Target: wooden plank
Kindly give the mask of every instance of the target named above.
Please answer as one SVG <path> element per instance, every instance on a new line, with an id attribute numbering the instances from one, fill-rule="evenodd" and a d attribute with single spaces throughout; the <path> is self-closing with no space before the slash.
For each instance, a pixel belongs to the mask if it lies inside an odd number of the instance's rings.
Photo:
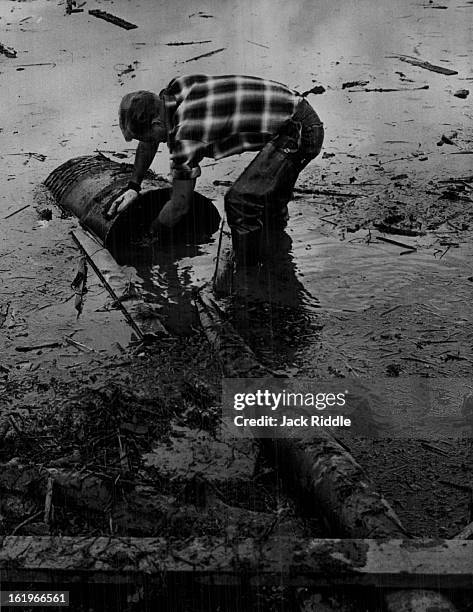
<path id="1" fill-rule="evenodd" d="M 416 588 L 420 583 L 426 588 L 473 588 L 473 542 L 453 540 L 380 540 L 300 539 L 286 537 L 267 543 L 254 539 L 230 540 L 205 537 L 182 541 L 169 541 L 163 538 L 125 538 L 99 537 L 95 538 L 8 536 L 1 541 L 0 554 L 0 570 L 3 583 L 15 581 L 53 582 L 85 576 L 89 582 L 103 583 L 142 582 L 154 577 L 160 581 L 166 575 L 166 582 L 187 579 L 209 585 L 238 586 L 244 582 L 250 588 L 266 585 L 279 585 L 292 587 L 348 585 L 369 586 L 385 588 Z"/>
<path id="2" fill-rule="evenodd" d="M 138 27 L 137 25 L 129 22 L 113 15 L 105 11 L 98 9 L 92 9 L 87 12 L 92 15 L 96 17 L 104 20 L 114 24 L 127 30 L 134 29 Z"/>
<path id="3" fill-rule="evenodd" d="M 120 298 L 126 295 L 130 282 L 130 278 L 135 276 L 134 269 L 124 266 L 120 266 L 106 248 L 87 232 L 79 228 L 70 234 L 81 250 L 86 255 L 89 262 L 114 301 L 138 336 L 142 340 L 147 336 L 165 336 L 169 335 L 158 317 L 142 318 L 139 313 L 146 308 L 146 302 L 138 296 L 134 297 L 126 297 L 126 301 Z"/>
<path id="4" fill-rule="evenodd" d="M 418 67 L 434 72 L 442 74 L 449 76 L 458 74 L 458 71 L 432 64 L 430 62 L 409 56 L 404 55 L 400 55 L 388 56 L 389 57 L 395 57 L 405 62 Z"/>

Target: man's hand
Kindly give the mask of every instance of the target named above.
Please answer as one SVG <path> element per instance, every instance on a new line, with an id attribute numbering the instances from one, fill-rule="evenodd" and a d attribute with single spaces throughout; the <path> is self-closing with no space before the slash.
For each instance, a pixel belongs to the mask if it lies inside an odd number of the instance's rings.
<path id="1" fill-rule="evenodd" d="M 105 214 L 106 218 L 110 219 L 119 213 L 125 210 L 137 199 L 138 195 L 137 191 L 133 189 L 129 189 L 114 200 L 109 209 Z"/>

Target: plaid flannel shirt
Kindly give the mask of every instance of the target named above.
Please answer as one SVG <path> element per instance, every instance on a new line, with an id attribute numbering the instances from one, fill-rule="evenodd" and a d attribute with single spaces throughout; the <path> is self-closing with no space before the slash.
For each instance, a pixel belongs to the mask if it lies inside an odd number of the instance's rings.
<path id="1" fill-rule="evenodd" d="M 203 157 L 218 159 L 246 151 L 261 149 L 277 132 L 282 123 L 292 116 L 300 99 L 300 94 L 279 83 L 255 77 L 231 75 L 220 76 L 190 75 L 175 78 L 161 94 L 165 96 L 168 131 L 168 142 L 171 158 L 171 172 L 173 177 L 179 179 L 193 179 L 201 175 L 199 164 Z"/>

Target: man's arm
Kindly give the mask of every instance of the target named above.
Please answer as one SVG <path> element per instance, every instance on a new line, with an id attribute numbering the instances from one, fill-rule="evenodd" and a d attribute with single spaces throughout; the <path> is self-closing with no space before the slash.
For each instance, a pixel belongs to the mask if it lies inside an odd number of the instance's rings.
<path id="1" fill-rule="evenodd" d="M 188 212 L 191 205 L 196 179 L 178 179 L 174 178 L 172 185 L 172 193 L 171 198 L 162 209 L 158 218 L 159 223 L 168 227 L 171 227 L 177 224 L 184 215 Z"/>
<path id="2" fill-rule="evenodd" d="M 153 160 L 158 148 L 159 143 L 153 142 L 145 142 L 139 141 L 136 151 L 134 167 L 130 182 L 127 190 L 114 200 L 105 215 L 107 218 L 111 218 L 118 213 L 127 209 L 136 199 L 138 195 L 142 181 Z"/>
<path id="3" fill-rule="evenodd" d="M 171 201 L 176 207 L 183 206 L 189 206 L 191 202 L 196 182 L 196 179 L 173 179 L 172 186 L 172 190 Z"/>
<path id="4" fill-rule="evenodd" d="M 134 169 L 132 174 L 131 181 L 140 185 L 147 171 L 151 165 L 158 149 L 159 143 L 155 142 L 147 142 L 139 141 L 136 151 L 135 156 Z"/>

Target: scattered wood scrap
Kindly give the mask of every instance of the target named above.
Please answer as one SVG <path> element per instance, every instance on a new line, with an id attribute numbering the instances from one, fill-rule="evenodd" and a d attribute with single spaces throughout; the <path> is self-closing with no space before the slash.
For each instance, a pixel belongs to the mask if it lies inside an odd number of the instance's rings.
<path id="1" fill-rule="evenodd" d="M 384 233 L 400 235 L 407 236 L 420 236 L 425 235 L 425 232 L 419 229 L 415 229 L 399 226 L 389 224 L 382 222 L 378 223 L 373 224 L 376 229 Z"/>
<path id="2" fill-rule="evenodd" d="M 253 41 L 247 40 L 248 43 L 264 48 L 269 49 L 270 47 L 266 45 L 259 43 Z"/>
<path id="3" fill-rule="evenodd" d="M 0 53 L 4 54 L 7 57 L 12 58 L 16 58 L 17 54 L 16 50 L 1 43 L 0 44 Z"/>
<path id="4" fill-rule="evenodd" d="M 47 342 L 39 344 L 35 345 L 31 345 L 17 346 L 16 345 L 15 350 L 19 352 L 28 352 L 42 349 L 47 348 L 53 348 L 60 347 L 62 343 L 58 342 Z"/>
<path id="5" fill-rule="evenodd" d="M 19 65 L 17 65 L 16 70 L 24 69 L 25 67 L 42 66 L 48 66 L 55 67 L 57 63 L 53 62 L 41 62 L 37 63 L 31 63 Z M 45 160 L 40 160 L 43 161 Z"/>
<path id="6" fill-rule="evenodd" d="M 219 48 L 221 49 L 214 50 L 204 54 L 194 57 L 184 61 L 183 63 L 187 63 L 189 62 L 198 60 L 203 58 L 212 56 L 225 50 L 227 48 Z"/>
<path id="7" fill-rule="evenodd" d="M 430 62 L 416 58 L 411 56 L 403 55 L 399 54 L 399 55 L 388 56 L 388 57 L 401 59 L 400 60 L 415 66 L 431 71 L 450 76 L 458 74 L 458 71 L 453 70 L 445 67 L 432 64 Z"/>
<path id="8" fill-rule="evenodd" d="M 309 94 L 313 94 L 317 95 L 322 94 L 327 90 L 323 87 L 324 86 L 319 85 L 315 86 L 311 89 L 304 92 L 302 94 L 303 97 L 307 96 Z"/>
<path id="9" fill-rule="evenodd" d="M 212 42 L 211 40 L 205 40 L 203 41 L 199 41 L 179 42 L 174 42 L 164 43 L 168 46 L 180 46 L 191 45 L 204 44 Z"/>
<path id="10" fill-rule="evenodd" d="M 137 25 L 129 22 L 113 15 L 105 11 L 98 9 L 92 9 L 87 12 L 92 15 L 96 17 L 104 20 L 114 24 L 127 30 L 134 29 L 138 27 Z"/>
<path id="11" fill-rule="evenodd" d="M 424 86 L 409 88 L 373 88 L 353 89 L 349 89 L 349 92 L 382 92 L 382 93 L 386 92 L 390 92 L 409 91 L 424 90 L 429 89 L 429 85 L 424 85 Z"/>
<path id="12" fill-rule="evenodd" d="M 361 87 L 367 86 L 366 85 L 370 82 L 366 80 L 357 80 L 359 81 L 354 81 L 344 82 L 342 85 L 342 89 L 345 89 L 358 86 Z"/>
<path id="13" fill-rule="evenodd" d="M 30 206 L 29 204 L 26 205 L 18 209 L 4 217 L 4 219 L 7 219 L 15 215 L 24 210 Z"/>
<path id="14" fill-rule="evenodd" d="M 11 153 L 7 155 L 16 156 L 26 156 L 29 158 L 33 158 L 39 161 L 43 162 L 47 159 L 46 155 L 40 153 L 32 152 L 21 152 L 17 153 Z"/>
<path id="15" fill-rule="evenodd" d="M 362 197 L 364 194 L 349 192 L 342 192 L 334 190 L 324 189 L 295 188 L 294 192 L 306 194 L 319 195 L 324 195 L 346 197 L 351 197 L 349 198 L 358 197 Z"/>
<path id="16" fill-rule="evenodd" d="M 395 245 L 404 248 L 408 249 L 412 251 L 416 251 L 417 249 L 416 247 L 397 241 L 380 236 L 377 236 L 376 239 L 380 241 Z"/>

